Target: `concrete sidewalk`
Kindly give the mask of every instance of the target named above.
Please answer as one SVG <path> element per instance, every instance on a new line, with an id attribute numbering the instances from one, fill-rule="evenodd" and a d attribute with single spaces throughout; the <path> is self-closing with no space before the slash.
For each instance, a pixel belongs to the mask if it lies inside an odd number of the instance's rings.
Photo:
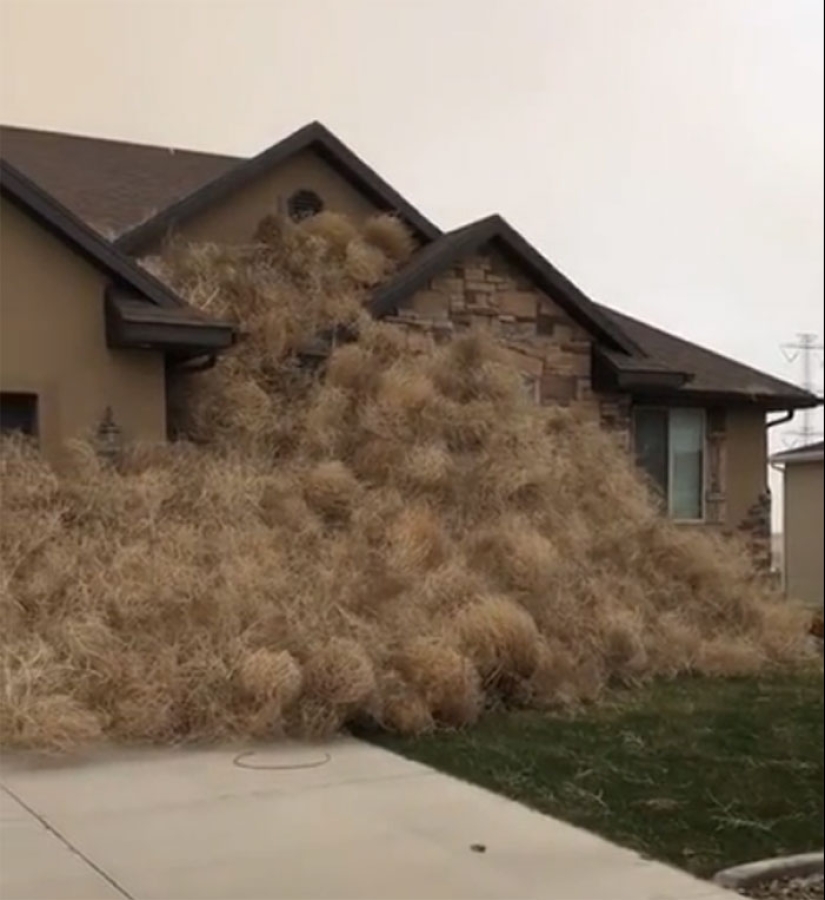
<path id="1" fill-rule="evenodd" d="M 345 739 L 318 747 L 283 744 L 237 759 L 237 749 L 123 752 L 62 764 L 6 755 L 0 771 L 0 896 L 5 900 L 81 898 L 160 898 L 164 900 L 270 898 L 382 898 L 550 898 L 560 900 L 722 900 L 733 895 L 495 795 L 363 743 Z"/>

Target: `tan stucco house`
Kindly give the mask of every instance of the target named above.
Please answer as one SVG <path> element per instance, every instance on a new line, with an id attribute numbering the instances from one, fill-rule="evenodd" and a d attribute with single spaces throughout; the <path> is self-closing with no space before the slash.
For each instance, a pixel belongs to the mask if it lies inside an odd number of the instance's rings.
<path id="1" fill-rule="evenodd" d="M 767 486 L 769 413 L 787 414 L 819 404 L 817 398 L 801 389 L 592 301 L 503 219 L 494 215 L 445 234 L 323 126 L 315 122 L 248 160 L 15 128 L 0 131 L 1 154 L 61 202 L 90 229 L 113 238 L 107 246 L 121 258 L 152 256 L 171 233 L 182 239 L 228 243 L 249 243 L 262 216 L 276 212 L 297 219 L 324 209 L 343 212 L 358 220 L 377 212 L 392 212 L 404 220 L 419 241 L 418 253 L 390 282 L 381 286 L 370 300 L 372 313 L 405 329 L 442 339 L 468 328 L 487 328 L 506 346 L 523 373 L 525 388 L 539 403 L 581 406 L 617 433 L 661 491 L 666 514 L 690 525 L 745 532 L 766 567 L 770 561 L 770 500 Z M 15 333 L 23 328 L 23 319 L 11 319 Z"/>
<path id="2" fill-rule="evenodd" d="M 156 442 L 166 439 L 166 380 L 169 369 L 209 358 L 232 343 L 232 327 L 212 321 L 191 308 L 3 159 L 0 184 L 0 412 L 3 430 L 17 430 L 36 436 L 45 453 L 55 459 L 67 437 L 82 436 Z"/>
<path id="3" fill-rule="evenodd" d="M 774 456 L 772 462 L 783 469 L 784 483 L 784 543 L 783 552 L 785 589 L 790 596 L 820 608 L 823 604 L 823 539 L 823 492 L 825 488 L 825 443 L 820 442 L 796 448 Z"/>

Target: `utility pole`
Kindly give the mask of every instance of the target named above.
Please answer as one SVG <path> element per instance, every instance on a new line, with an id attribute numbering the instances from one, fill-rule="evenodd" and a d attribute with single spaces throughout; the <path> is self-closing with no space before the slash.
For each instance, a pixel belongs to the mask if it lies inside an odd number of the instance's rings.
<path id="1" fill-rule="evenodd" d="M 783 344 L 781 348 L 784 356 L 789 363 L 794 363 L 797 359 L 801 360 L 802 370 L 801 388 L 814 394 L 820 394 L 815 376 L 815 365 L 818 354 L 822 354 L 825 349 L 815 333 L 798 333 L 796 342 Z M 816 431 L 814 417 L 814 410 L 807 409 L 803 411 L 801 429 L 788 433 L 795 443 L 800 442 L 805 445 L 822 436 L 822 432 Z M 818 367 L 822 369 L 822 361 Z"/>

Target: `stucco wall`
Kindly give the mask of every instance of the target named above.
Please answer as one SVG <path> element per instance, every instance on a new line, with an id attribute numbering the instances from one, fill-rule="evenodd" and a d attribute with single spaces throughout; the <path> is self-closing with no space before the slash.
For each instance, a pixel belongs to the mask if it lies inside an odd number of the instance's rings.
<path id="1" fill-rule="evenodd" d="M 364 219 L 378 210 L 314 151 L 307 150 L 294 156 L 271 171 L 254 180 L 179 226 L 176 231 L 185 239 L 197 242 L 203 241 L 224 244 L 246 243 L 250 241 L 260 220 L 265 216 L 280 211 L 286 213 L 286 202 L 291 194 L 300 189 L 310 189 L 320 196 L 326 209 L 346 214 L 356 220 Z"/>
<path id="2" fill-rule="evenodd" d="M 822 461 L 785 465 L 784 490 L 784 537 L 785 585 L 788 595 L 815 605 L 823 606 L 823 490 L 825 486 Z"/>
<path id="3" fill-rule="evenodd" d="M 766 427 L 764 410 L 733 407 L 726 411 L 726 491 L 727 523 L 733 527 L 738 527 L 745 521 L 753 507 L 768 490 L 768 452 Z"/>
<path id="4" fill-rule="evenodd" d="M 39 438 L 43 451 L 54 460 L 58 458 L 60 446 L 68 438 L 95 431 L 108 405 L 127 440 L 157 441 L 166 439 L 163 355 L 147 351 L 111 351 L 106 347 L 103 299 L 105 276 L 4 199 L 0 214 L 0 387 L 4 391 L 38 394 Z"/>

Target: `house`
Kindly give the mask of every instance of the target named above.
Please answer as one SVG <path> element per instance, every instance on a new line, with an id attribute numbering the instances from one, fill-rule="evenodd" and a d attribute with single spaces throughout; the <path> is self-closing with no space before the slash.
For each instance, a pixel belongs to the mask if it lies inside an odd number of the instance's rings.
<path id="1" fill-rule="evenodd" d="M 825 443 L 820 442 L 796 448 L 773 456 L 772 463 L 782 468 L 784 477 L 784 585 L 789 595 L 821 608 L 823 604 L 823 505 Z"/>
<path id="2" fill-rule="evenodd" d="M 18 430 L 37 437 L 45 454 L 55 460 L 68 436 L 118 435 L 124 440 L 157 442 L 166 438 L 166 380 L 169 370 L 209 359 L 233 343 L 233 329 L 194 310 L 3 159 L 0 180 L 0 417 L 3 431 Z"/>
<path id="3" fill-rule="evenodd" d="M 618 435 L 661 491 L 664 511 L 675 520 L 696 526 L 743 532 L 766 567 L 770 560 L 770 499 L 768 491 L 767 415 L 813 407 L 820 401 L 803 390 L 592 301 L 500 216 L 492 216 L 445 234 L 328 130 L 314 122 L 250 159 L 237 159 L 17 129 L 0 132 L 1 151 L 91 226 L 115 234 L 113 248 L 122 255 L 145 257 L 157 253 L 170 233 L 187 240 L 233 244 L 251 241 L 261 217 L 276 210 L 296 220 L 328 208 L 359 220 L 377 212 L 392 212 L 406 222 L 420 246 L 409 263 L 369 299 L 373 314 L 406 329 L 442 339 L 467 328 L 484 328 L 497 335 L 523 373 L 525 388 L 538 403 L 581 406 Z M 97 188 L 94 169 L 103 173 Z"/>

